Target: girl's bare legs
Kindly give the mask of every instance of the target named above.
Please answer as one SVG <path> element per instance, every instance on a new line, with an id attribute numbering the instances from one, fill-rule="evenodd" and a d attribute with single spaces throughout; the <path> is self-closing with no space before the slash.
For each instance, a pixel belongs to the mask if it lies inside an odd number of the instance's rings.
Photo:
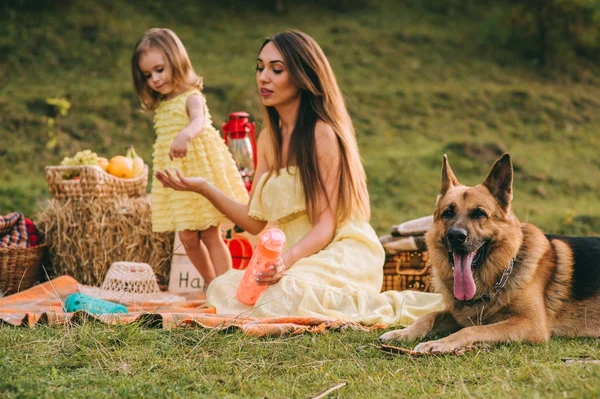
<path id="1" fill-rule="evenodd" d="M 215 271 L 206 247 L 201 241 L 199 232 L 195 231 L 186 230 L 178 233 L 187 255 L 190 260 L 202 277 L 206 287 L 215 277 Z"/>
<path id="2" fill-rule="evenodd" d="M 230 252 L 222 238 L 220 226 L 213 226 L 201 232 L 201 241 L 205 244 L 211 259 L 215 274 L 218 276 L 223 274 L 232 268 L 232 260 Z"/>

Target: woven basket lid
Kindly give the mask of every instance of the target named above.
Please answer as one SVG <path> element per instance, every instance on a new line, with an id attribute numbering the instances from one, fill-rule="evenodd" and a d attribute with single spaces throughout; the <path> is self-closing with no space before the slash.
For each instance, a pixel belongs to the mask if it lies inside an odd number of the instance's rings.
<path id="1" fill-rule="evenodd" d="M 144 303 L 168 303 L 186 301 L 183 297 L 167 292 L 160 291 L 155 275 L 150 265 L 145 263 L 131 262 L 115 262 L 110 267 L 103 282 L 102 287 L 94 287 L 80 284 L 79 289 L 82 294 L 106 300 L 125 304 Z"/>

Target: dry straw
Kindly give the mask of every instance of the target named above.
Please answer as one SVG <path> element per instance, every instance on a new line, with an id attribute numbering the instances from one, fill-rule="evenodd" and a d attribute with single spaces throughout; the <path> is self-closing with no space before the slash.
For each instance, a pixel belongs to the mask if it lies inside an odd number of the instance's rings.
<path id="1" fill-rule="evenodd" d="M 45 234 L 46 242 L 50 247 L 50 258 L 52 266 L 51 276 L 70 275 L 83 284 L 98 286 L 101 285 L 111 264 L 120 261 L 141 262 L 148 263 L 153 269 L 161 286 L 167 287 L 170 268 L 170 259 L 173 249 L 173 233 L 152 233 L 150 200 L 148 195 L 142 197 L 132 198 L 123 196 L 82 201 L 71 200 L 63 201 L 52 198 L 39 216 L 39 227 Z"/>

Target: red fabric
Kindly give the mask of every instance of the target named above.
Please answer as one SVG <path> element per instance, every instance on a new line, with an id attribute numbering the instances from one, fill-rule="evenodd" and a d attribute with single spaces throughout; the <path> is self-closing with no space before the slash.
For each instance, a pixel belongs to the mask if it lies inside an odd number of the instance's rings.
<path id="1" fill-rule="evenodd" d="M 40 244 L 40 238 L 39 233 L 32 220 L 25 218 L 27 235 L 28 235 L 28 241 L 29 247 L 34 247 Z"/>

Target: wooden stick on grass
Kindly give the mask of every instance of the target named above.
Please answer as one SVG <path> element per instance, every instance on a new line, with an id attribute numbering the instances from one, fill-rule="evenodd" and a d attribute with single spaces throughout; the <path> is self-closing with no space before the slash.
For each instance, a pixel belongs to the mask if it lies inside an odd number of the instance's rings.
<path id="1" fill-rule="evenodd" d="M 310 399 L 319 399 L 323 398 L 329 394 L 347 385 L 347 382 L 343 382 L 341 383 L 336 385 L 328 389 L 317 394 Z"/>

